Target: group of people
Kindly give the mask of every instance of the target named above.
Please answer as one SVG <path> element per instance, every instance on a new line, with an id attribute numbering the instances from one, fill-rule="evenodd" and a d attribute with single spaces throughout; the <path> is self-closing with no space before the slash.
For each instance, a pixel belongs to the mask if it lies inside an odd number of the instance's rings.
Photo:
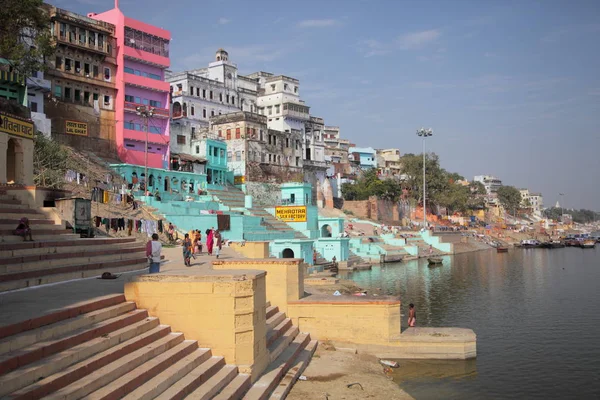
<path id="1" fill-rule="evenodd" d="M 184 264 L 187 266 L 191 266 L 191 258 L 195 258 L 195 254 L 201 254 L 203 249 L 202 242 L 202 236 L 200 230 L 194 230 L 187 234 L 186 232 L 183 243 L 183 252 Z M 215 255 L 218 259 L 222 248 L 223 242 L 222 236 L 218 229 L 213 228 L 205 230 L 206 238 L 206 250 L 208 255 Z"/>

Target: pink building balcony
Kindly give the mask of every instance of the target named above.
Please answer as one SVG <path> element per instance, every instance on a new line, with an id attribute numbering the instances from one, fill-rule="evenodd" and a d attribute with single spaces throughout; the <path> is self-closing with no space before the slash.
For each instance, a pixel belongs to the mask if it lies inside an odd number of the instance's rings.
<path id="1" fill-rule="evenodd" d="M 131 112 L 135 113 L 137 111 L 137 107 L 148 107 L 147 105 L 130 102 L 125 101 L 124 108 L 125 112 Z M 153 117 L 159 118 L 163 118 L 167 119 L 170 117 L 168 109 L 157 108 L 153 108 L 154 112 Z"/>
<path id="2" fill-rule="evenodd" d="M 168 68 L 170 65 L 170 61 L 168 57 L 165 57 L 158 54 L 154 54 L 148 51 L 143 50 L 143 49 L 130 46 L 124 46 L 124 56 L 128 58 L 146 63 L 152 64 L 164 68 Z"/>
<path id="3" fill-rule="evenodd" d="M 124 80 L 126 85 L 129 85 L 152 90 L 164 92 L 170 92 L 170 86 L 168 82 L 161 81 L 141 76 L 130 74 L 124 74 Z"/>
<path id="4" fill-rule="evenodd" d="M 146 132 L 127 129 L 123 129 L 123 133 L 124 139 L 134 140 L 142 142 L 145 142 L 146 138 Z M 148 136 L 148 142 L 151 143 L 167 147 L 169 143 L 169 137 L 163 134 L 148 133 L 147 138 Z"/>

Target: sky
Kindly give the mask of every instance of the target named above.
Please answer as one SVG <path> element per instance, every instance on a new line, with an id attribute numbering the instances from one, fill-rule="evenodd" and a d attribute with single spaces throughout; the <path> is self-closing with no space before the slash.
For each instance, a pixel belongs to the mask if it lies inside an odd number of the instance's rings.
<path id="1" fill-rule="evenodd" d="M 600 209 L 600 2 L 596 0 L 559 1 L 463 0 L 414 1 L 344 0 L 261 1 L 235 0 L 192 1 L 120 0 L 120 7 L 126 15 L 171 31 L 171 69 L 175 71 L 206 67 L 219 47 L 225 48 L 242 74 L 260 70 L 294 77 L 300 80 L 300 95 L 311 108 L 311 115 L 322 117 L 327 125 L 340 125 L 342 136 L 363 147 L 399 148 L 402 153 L 421 153 L 422 140 L 415 133 L 419 127 L 433 128 L 434 135 L 426 140 L 427 151 L 438 153 L 444 168 L 472 180 L 474 175 L 490 174 L 499 177 L 503 183 L 543 194 L 545 206 L 553 206 L 563 192 L 563 207 Z M 53 0 L 53 4 L 81 14 L 106 11 L 114 6 L 114 0 Z"/>

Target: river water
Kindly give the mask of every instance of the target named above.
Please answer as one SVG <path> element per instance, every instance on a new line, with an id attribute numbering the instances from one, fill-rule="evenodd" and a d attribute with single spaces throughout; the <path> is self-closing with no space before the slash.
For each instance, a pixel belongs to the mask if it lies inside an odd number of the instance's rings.
<path id="1" fill-rule="evenodd" d="M 429 268 L 425 259 L 376 267 L 371 270 L 352 273 L 349 277 L 370 293 L 401 295 L 404 329 L 409 302 L 416 305 L 418 326 L 453 327 L 472 328 L 477 335 L 477 359 L 469 361 L 400 361 L 401 367 L 395 371 L 395 381 L 407 392 L 417 399 L 600 399 L 600 245 L 593 249 L 566 248 L 560 249 L 511 249 L 509 253 L 499 254 L 492 250 L 445 257 L 443 267 Z"/>

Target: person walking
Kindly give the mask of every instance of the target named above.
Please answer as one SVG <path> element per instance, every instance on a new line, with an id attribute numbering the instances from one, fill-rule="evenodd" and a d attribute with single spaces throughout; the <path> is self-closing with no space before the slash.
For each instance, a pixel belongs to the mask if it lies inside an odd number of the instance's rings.
<path id="1" fill-rule="evenodd" d="M 221 234 L 218 229 L 216 231 L 215 229 L 213 236 L 215 244 L 215 254 L 217 259 L 218 259 L 220 254 L 220 250 L 222 249 L 222 238 Z"/>
<path id="2" fill-rule="evenodd" d="M 214 242 L 214 228 L 212 228 L 208 231 L 207 236 L 206 242 L 207 244 L 207 251 L 209 255 L 212 255 L 213 248 Z"/>
<path id="3" fill-rule="evenodd" d="M 416 321 L 416 311 L 413 303 L 410 303 L 409 306 L 408 327 L 415 327 Z"/>
<path id="4" fill-rule="evenodd" d="M 152 240 L 147 242 L 146 249 L 146 254 L 148 258 L 149 262 L 149 273 L 151 274 L 160 272 L 161 253 L 162 249 L 162 245 L 159 241 L 159 236 L 155 232 L 152 236 Z"/>
<path id="5" fill-rule="evenodd" d="M 169 223 L 167 231 L 167 234 L 169 242 L 173 242 L 174 241 L 174 237 L 175 231 L 174 227 L 172 223 Z"/>
<path id="6" fill-rule="evenodd" d="M 193 248 L 192 247 L 193 245 L 188 233 L 186 233 L 182 244 L 183 246 L 183 252 L 184 264 L 189 267 L 191 264 L 190 260 L 192 255 Z"/>

